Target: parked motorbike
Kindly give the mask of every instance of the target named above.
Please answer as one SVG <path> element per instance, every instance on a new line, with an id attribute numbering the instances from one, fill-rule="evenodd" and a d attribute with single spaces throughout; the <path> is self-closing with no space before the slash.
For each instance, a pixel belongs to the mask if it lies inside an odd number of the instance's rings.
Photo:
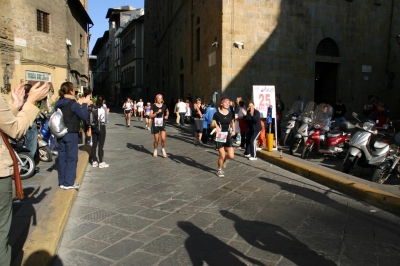
<path id="1" fill-rule="evenodd" d="M 352 126 L 352 124 L 348 122 L 342 123 L 341 127 L 341 131 L 330 132 L 330 124 L 333 114 L 333 108 L 326 104 L 322 104 L 317 107 L 312 125 L 313 129 L 309 132 L 309 136 L 306 142 L 302 153 L 301 158 L 306 158 L 311 151 L 314 150 L 319 154 L 327 155 L 338 156 L 345 153 L 345 147 L 350 139 L 350 133 L 348 132 Z"/>
<path id="2" fill-rule="evenodd" d="M 9 138 L 10 143 L 13 148 L 18 161 L 18 165 L 20 170 L 20 174 L 21 180 L 27 179 L 33 176 L 37 170 L 35 162 L 33 158 L 29 155 L 30 150 L 24 147 L 24 141 L 25 143 L 24 137 L 23 137 L 19 139 L 15 139 Z"/>
<path id="3" fill-rule="evenodd" d="M 359 129 L 352 137 L 349 142 L 350 147 L 346 156 L 344 160 L 342 172 L 349 173 L 351 168 L 357 163 L 360 167 L 372 168 L 377 166 L 384 162 L 388 154 L 389 150 L 389 144 L 384 142 L 377 138 L 379 134 L 385 136 L 377 131 L 375 121 L 369 120 L 362 123 L 359 119 L 359 123 L 355 127 Z M 357 119 L 357 114 L 353 112 L 353 116 Z"/>
<path id="4" fill-rule="evenodd" d="M 289 153 L 293 155 L 298 149 L 303 141 L 306 142 L 308 137 L 308 133 L 310 124 L 312 120 L 314 111 L 316 107 L 317 106 L 315 102 L 309 101 L 311 102 L 308 102 L 302 113 L 301 117 L 299 119 L 302 123 L 299 127 L 296 134 L 294 139 L 289 149 Z"/>
<path id="5" fill-rule="evenodd" d="M 400 178 L 400 163 L 399 165 L 400 159 L 400 132 L 395 135 L 394 141 L 397 147 L 396 150 L 390 150 L 389 153 L 388 157 L 386 158 L 385 162 L 381 163 L 375 170 L 373 175 L 371 179 L 371 181 L 381 184 L 382 184 L 388 180 L 390 176 L 395 176 L 399 178 Z"/>
<path id="6" fill-rule="evenodd" d="M 289 111 L 286 116 L 286 117 L 290 118 L 286 125 L 286 130 L 283 137 L 283 145 L 286 146 L 293 137 L 297 131 L 299 126 L 299 118 L 303 108 L 303 102 L 301 101 L 296 101 L 289 110 Z"/>
<path id="7" fill-rule="evenodd" d="M 39 113 L 37 117 L 36 121 L 38 128 L 38 144 L 37 155 L 40 160 L 45 162 L 49 162 L 53 160 L 52 156 L 52 152 L 50 148 L 50 143 L 51 134 L 48 125 L 49 118 L 44 114 L 43 113 Z"/>

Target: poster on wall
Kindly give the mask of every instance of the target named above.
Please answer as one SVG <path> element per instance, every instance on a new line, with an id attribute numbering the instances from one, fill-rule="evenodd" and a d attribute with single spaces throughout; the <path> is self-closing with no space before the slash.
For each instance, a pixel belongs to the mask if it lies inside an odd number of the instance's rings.
<path id="1" fill-rule="evenodd" d="M 275 106 L 276 102 L 275 93 L 275 86 L 271 85 L 253 85 L 253 98 L 255 109 L 259 111 L 262 119 L 263 117 L 265 124 L 265 129 L 266 133 L 273 133 L 277 137 L 276 116 L 276 110 Z M 273 150 L 277 150 L 277 139 L 275 136 L 274 140 L 275 144 Z M 272 124 L 268 124 L 268 116 L 271 116 L 272 120 Z M 269 107 L 272 107 L 272 111 L 269 115 L 268 110 Z"/>

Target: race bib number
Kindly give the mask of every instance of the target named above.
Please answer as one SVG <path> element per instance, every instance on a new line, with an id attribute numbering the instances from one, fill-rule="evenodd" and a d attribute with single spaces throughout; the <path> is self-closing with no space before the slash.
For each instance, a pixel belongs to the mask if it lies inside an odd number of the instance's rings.
<path id="1" fill-rule="evenodd" d="M 163 125 L 163 118 L 155 118 L 154 121 L 156 127 L 162 127 Z"/>
<path id="2" fill-rule="evenodd" d="M 226 143 L 227 138 L 228 136 L 228 132 L 218 132 L 220 133 L 216 133 L 216 137 L 215 139 L 217 142 Z"/>
<path id="3" fill-rule="evenodd" d="M 150 115 L 150 111 L 146 111 L 145 115 L 149 116 Z"/>

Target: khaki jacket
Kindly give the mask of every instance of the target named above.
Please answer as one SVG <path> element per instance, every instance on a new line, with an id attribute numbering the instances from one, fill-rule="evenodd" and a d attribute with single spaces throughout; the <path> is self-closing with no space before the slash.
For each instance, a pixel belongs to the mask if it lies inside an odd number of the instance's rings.
<path id="1" fill-rule="evenodd" d="M 22 109 L 18 112 L 12 105 L 7 103 L 3 96 L 0 96 L 0 130 L 12 138 L 18 138 L 24 135 L 29 127 L 33 122 L 39 112 L 38 108 L 32 104 L 28 103 L 25 103 Z M 9 176 L 13 174 L 13 162 L 9 152 L 2 138 L 0 136 L 0 177 L 4 177 Z"/>

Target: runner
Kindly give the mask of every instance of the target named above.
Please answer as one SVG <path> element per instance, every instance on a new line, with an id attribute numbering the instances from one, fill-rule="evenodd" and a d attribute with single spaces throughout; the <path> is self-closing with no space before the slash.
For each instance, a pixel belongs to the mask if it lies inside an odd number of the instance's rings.
<path id="1" fill-rule="evenodd" d="M 149 130 L 150 130 L 151 124 L 150 125 L 151 121 L 150 116 L 151 106 L 150 102 L 148 102 L 144 109 L 145 109 L 145 116 L 144 114 L 145 120 L 145 124 L 146 122 L 145 128 Z"/>
<path id="2" fill-rule="evenodd" d="M 152 105 L 150 113 L 150 119 L 153 119 L 152 123 L 151 132 L 154 136 L 154 149 L 153 156 L 157 158 L 157 152 L 159 137 L 160 134 L 161 136 L 162 156 L 166 159 L 167 155 L 165 151 L 166 142 L 166 138 L 165 123 L 168 118 L 169 112 L 167 107 L 164 103 L 163 97 L 161 94 L 157 94 L 155 98 L 155 103 Z"/>
<path id="3" fill-rule="evenodd" d="M 137 115 L 137 103 L 135 100 L 133 103 L 133 113 L 136 118 Z"/>
<path id="4" fill-rule="evenodd" d="M 124 108 L 125 117 L 126 121 L 126 127 L 130 127 L 130 121 L 132 109 L 132 103 L 130 98 L 128 96 L 126 99 L 126 102 L 124 103 L 122 108 Z"/>
<path id="5" fill-rule="evenodd" d="M 143 106 L 144 104 L 141 98 L 137 104 L 138 114 L 138 122 L 140 117 L 140 121 L 143 122 Z"/>
<path id="6" fill-rule="evenodd" d="M 216 128 L 216 135 L 215 139 L 217 148 L 219 152 L 218 167 L 217 177 L 224 177 L 224 173 L 222 167 L 226 168 L 226 159 L 234 159 L 234 152 L 233 143 L 231 137 L 235 135 L 235 130 L 234 113 L 230 111 L 230 101 L 227 97 L 221 100 L 221 108 L 214 114 L 212 123 L 211 124 L 211 128 Z"/>

